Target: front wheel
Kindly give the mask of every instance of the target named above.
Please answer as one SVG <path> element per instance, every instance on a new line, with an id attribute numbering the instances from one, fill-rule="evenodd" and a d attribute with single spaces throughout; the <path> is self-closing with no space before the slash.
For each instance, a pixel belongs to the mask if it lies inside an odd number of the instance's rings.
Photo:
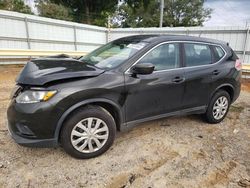
<path id="1" fill-rule="evenodd" d="M 60 138 L 62 146 L 67 153 L 76 158 L 83 159 L 91 158 L 100 155 L 109 149 L 113 142 L 115 138 L 116 130 L 115 122 L 111 114 L 103 108 L 99 106 L 87 106 L 73 113 L 65 123 L 62 130 L 61 134 L 61 138 Z"/>
<path id="2" fill-rule="evenodd" d="M 222 121 L 225 117 L 227 114 L 231 103 L 230 96 L 227 92 L 223 90 L 219 90 L 219 91 L 215 93 L 210 102 L 208 106 L 207 111 L 205 115 L 207 122 L 212 123 L 218 123 Z"/>

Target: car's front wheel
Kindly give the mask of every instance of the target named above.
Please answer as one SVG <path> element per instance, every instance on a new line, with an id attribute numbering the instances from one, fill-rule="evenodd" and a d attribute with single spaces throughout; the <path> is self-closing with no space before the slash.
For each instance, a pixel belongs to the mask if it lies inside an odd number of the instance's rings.
<path id="1" fill-rule="evenodd" d="M 210 102 L 208 106 L 207 111 L 205 115 L 207 122 L 212 123 L 218 123 L 222 121 L 225 117 L 227 114 L 231 103 L 230 96 L 225 90 L 219 90 L 219 91 L 215 93 Z"/>
<path id="2" fill-rule="evenodd" d="M 108 111 L 103 108 L 99 106 L 87 106 L 78 110 L 71 115 L 64 124 L 61 134 L 60 139 L 62 146 L 67 153 L 76 158 L 85 159 L 95 157 L 102 154 L 109 149 L 113 142 L 115 138 L 116 131 L 116 127 L 115 122 L 112 116 Z"/>

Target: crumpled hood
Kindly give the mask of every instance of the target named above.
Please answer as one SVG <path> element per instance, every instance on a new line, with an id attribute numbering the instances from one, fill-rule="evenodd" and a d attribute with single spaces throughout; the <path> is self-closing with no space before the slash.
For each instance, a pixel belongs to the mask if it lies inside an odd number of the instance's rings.
<path id="1" fill-rule="evenodd" d="M 105 71 L 103 70 L 98 68 L 80 61 L 70 58 L 42 58 L 44 59 L 38 58 L 40 59 L 35 59 L 27 63 L 19 75 L 16 80 L 16 82 L 20 84 L 35 85 L 43 85 L 50 82 L 54 81 L 67 79 L 74 78 L 93 77 L 101 74 Z"/>

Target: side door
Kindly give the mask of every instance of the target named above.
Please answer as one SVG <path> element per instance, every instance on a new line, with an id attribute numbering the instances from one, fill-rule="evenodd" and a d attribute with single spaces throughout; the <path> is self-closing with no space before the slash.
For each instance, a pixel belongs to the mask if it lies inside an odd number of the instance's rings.
<path id="1" fill-rule="evenodd" d="M 183 53 L 185 76 L 186 80 L 185 82 L 185 86 L 183 102 L 183 109 L 194 108 L 204 108 L 208 103 L 211 91 L 212 81 L 213 75 L 217 75 L 214 69 L 213 60 L 213 54 L 211 48 L 209 44 L 190 42 L 186 42 L 182 44 L 184 53 Z"/>
<path id="2" fill-rule="evenodd" d="M 164 114 L 179 111 L 182 107 L 182 100 L 184 89 L 184 71 L 181 67 L 180 43 L 164 43 L 154 47 L 141 57 L 135 64 L 150 63 L 154 65 L 155 69 L 152 74 L 144 75 L 133 75 L 129 73 L 125 73 L 125 88 L 127 95 L 125 104 L 126 108 L 126 122 L 131 122 L 137 120 L 141 120 L 155 116 L 164 116 Z"/>

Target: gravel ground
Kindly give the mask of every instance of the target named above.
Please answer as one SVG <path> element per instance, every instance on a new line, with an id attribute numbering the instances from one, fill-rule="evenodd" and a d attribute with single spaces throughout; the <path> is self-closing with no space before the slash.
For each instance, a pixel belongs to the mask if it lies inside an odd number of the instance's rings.
<path id="1" fill-rule="evenodd" d="M 8 134 L 6 127 L 6 110 L 11 89 L 14 85 L 14 80 L 21 67 L 2 67 L 0 69 L 0 113 L 0 187 L 112 187 L 116 188 L 123 187 L 228 187 L 250 187 L 250 84 L 245 83 L 239 99 L 233 104 L 227 117 L 222 123 L 215 125 L 204 123 L 199 116 L 192 116 L 169 118 L 140 125 L 130 131 L 123 133 L 119 133 L 115 142 L 109 151 L 97 158 L 86 160 L 77 160 L 69 156 L 60 148 L 51 149 L 27 148 L 15 144 Z"/>

